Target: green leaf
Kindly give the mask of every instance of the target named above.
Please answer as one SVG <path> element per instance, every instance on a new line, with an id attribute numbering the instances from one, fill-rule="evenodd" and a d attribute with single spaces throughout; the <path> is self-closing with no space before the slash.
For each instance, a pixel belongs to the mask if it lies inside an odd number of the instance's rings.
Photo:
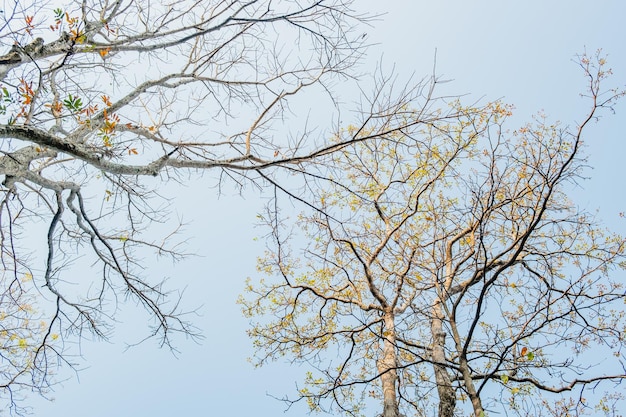
<path id="1" fill-rule="evenodd" d="M 81 110 L 83 106 L 82 99 L 78 97 L 73 96 L 70 94 L 67 99 L 63 100 L 63 104 L 70 110 L 75 112 L 79 112 Z"/>
<path id="2" fill-rule="evenodd" d="M 500 376 L 501 381 L 505 384 L 507 384 L 509 380 L 509 376 L 504 374 Z"/>

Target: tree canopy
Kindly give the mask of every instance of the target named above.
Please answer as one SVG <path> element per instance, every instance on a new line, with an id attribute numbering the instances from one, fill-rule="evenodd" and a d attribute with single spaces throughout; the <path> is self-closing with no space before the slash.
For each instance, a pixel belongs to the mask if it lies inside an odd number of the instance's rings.
<path id="1" fill-rule="evenodd" d="M 0 356 L 0 396 L 16 411 L 20 389 L 45 391 L 58 364 L 74 365 L 66 353 L 66 341 L 89 334 L 106 338 L 114 317 L 118 300 L 129 298 L 144 307 L 153 319 L 152 333 L 168 345 L 171 332 L 196 333 L 182 318 L 176 299 L 170 300 L 162 286 L 162 277 L 147 277 L 142 274 L 144 256 L 165 256 L 178 259 L 185 254 L 171 235 L 177 225 L 170 222 L 166 196 L 159 195 L 160 183 L 183 180 L 187 174 L 211 170 L 219 182 L 228 177 L 240 185 L 259 177 L 256 171 L 303 164 L 316 155 L 334 151 L 339 145 L 316 136 L 302 117 L 294 135 L 281 128 L 290 117 L 290 102 L 310 90 L 325 91 L 332 104 L 334 82 L 353 76 L 353 67 L 363 52 L 364 34 L 356 30 L 368 19 L 355 13 L 346 1 L 281 2 L 269 1 L 187 1 L 157 2 L 148 0 L 33 2 L 7 1 L 0 15 L 0 34 L 5 50 L 0 53 L 0 172 L 3 176 L 0 203 L 0 259 L 3 269 L 0 281 Z M 158 239 L 145 237 L 150 224 L 170 223 Z M 74 266 L 80 257 L 87 266 L 87 270 Z"/>
<path id="2" fill-rule="evenodd" d="M 367 141 L 357 142 L 318 162 L 321 170 L 307 181 L 306 191 L 318 204 L 307 206 L 296 219 L 281 211 L 282 194 L 278 193 L 261 220 L 269 227 L 268 250 L 258 263 L 263 280 L 250 279 L 242 302 L 244 312 L 253 322 L 249 333 L 255 342 L 258 365 L 283 357 L 310 367 L 297 393 L 286 402 L 307 401 L 312 411 L 340 411 L 350 416 L 372 415 L 372 405 L 385 417 L 411 416 L 502 415 L 560 416 L 602 413 L 616 416 L 625 400 L 614 388 L 626 379 L 623 363 L 626 332 L 624 279 L 626 239 L 603 228 L 601 222 L 568 198 L 569 191 L 582 180 L 585 171 L 584 138 L 590 123 L 625 93 L 601 87 L 610 73 L 602 54 L 580 56 L 578 62 L 588 82 L 584 93 L 590 110 L 572 128 L 551 122 L 541 113 L 529 124 L 509 128 L 512 108 L 498 101 L 479 106 L 444 100 L 431 107 L 430 98 L 422 98 L 395 114 L 406 119 L 405 127 Z M 354 134 L 369 135 L 366 123 L 339 131 L 337 141 Z M 444 116 L 437 108 L 454 109 Z"/>

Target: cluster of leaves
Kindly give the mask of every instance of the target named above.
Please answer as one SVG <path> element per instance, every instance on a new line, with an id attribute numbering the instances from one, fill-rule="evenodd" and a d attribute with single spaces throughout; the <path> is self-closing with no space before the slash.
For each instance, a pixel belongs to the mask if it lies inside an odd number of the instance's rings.
<path id="1" fill-rule="evenodd" d="M 61 33 L 64 31 L 69 31 L 71 39 L 77 43 L 84 43 L 86 39 L 84 32 L 81 27 L 84 24 L 78 16 L 70 16 L 70 13 L 62 8 L 53 9 L 54 19 L 53 23 L 49 25 L 49 29 L 53 32 L 57 32 Z M 31 33 L 34 28 L 33 25 L 31 28 Z"/>

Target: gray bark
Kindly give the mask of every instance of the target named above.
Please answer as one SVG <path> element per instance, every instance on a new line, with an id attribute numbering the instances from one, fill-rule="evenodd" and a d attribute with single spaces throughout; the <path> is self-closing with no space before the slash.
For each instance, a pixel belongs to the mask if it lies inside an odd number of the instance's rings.
<path id="1" fill-rule="evenodd" d="M 431 323 L 431 330 L 433 337 L 432 354 L 431 358 L 433 362 L 435 378 L 439 399 L 438 417 L 453 417 L 456 404 L 456 397 L 450 376 L 445 365 L 446 361 L 445 352 L 445 344 L 446 334 L 443 328 L 443 313 L 440 300 L 437 300 L 433 308 L 433 317 Z"/>

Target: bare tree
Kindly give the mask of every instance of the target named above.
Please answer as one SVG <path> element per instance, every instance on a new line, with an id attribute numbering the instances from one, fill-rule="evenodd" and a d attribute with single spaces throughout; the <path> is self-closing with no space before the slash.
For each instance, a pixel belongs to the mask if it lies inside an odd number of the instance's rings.
<path id="1" fill-rule="evenodd" d="M 623 366 L 626 330 L 623 277 L 626 240 L 603 229 L 594 218 L 567 199 L 568 190 L 580 180 L 585 163 L 582 148 L 583 133 L 602 108 L 609 108 L 624 92 L 600 90 L 600 84 L 609 73 L 601 56 L 580 56 L 580 64 L 588 81 L 589 112 L 573 130 L 550 123 L 543 116 L 511 132 L 504 127 L 512 109 L 498 101 L 481 107 L 449 103 L 447 113 L 422 111 L 432 96 L 408 103 L 392 115 L 410 121 L 403 129 L 381 132 L 366 123 L 337 132 L 338 137 L 358 135 L 376 137 L 347 147 L 329 157 L 315 180 L 307 177 L 311 204 L 291 225 L 275 199 L 263 218 L 271 229 L 268 252 L 259 262 L 259 272 L 270 277 L 259 283 L 250 281 L 242 301 L 244 312 L 254 320 L 250 334 L 258 351 L 258 365 L 283 356 L 312 367 L 296 397 L 286 401 L 306 400 L 313 411 L 338 409 L 349 415 L 364 415 L 369 396 L 379 401 L 383 417 L 406 415 L 451 417 L 458 414 L 483 416 L 490 412 L 508 415 L 578 415 L 589 409 L 614 415 L 623 399 L 611 389 L 626 378 Z M 600 365 L 594 355 L 599 351 L 607 355 Z"/>
<path id="2" fill-rule="evenodd" d="M 88 0 L 59 3 L 44 1 L 23 2 L 14 0 L 0 13 L 0 37 L 6 53 L 0 57 L 0 172 L 4 177 L 0 202 L 0 259 L 3 269 L 0 279 L 0 386 L 14 412 L 21 388 L 45 392 L 54 369 L 61 363 L 73 364 L 63 350 L 69 335 L 93 334 L 105 338 L 119 297 L 129 297 L 144 307 L 156 321 L 151 332 L 169 346 L 171 332 L 195 333 L 183 319 L 175 299 L 169 305 L 160 278 L 143 277 L 141 259 L 148 252 L 177 259 L 183 254 L 168 234 L 164 239 L 148 240 L 143 233 L 151 224 L 169 220 L 157 190 L 164 181 L 181 179 L 181 172 L 213 170 L 219 179 L 229 177 L 241 185 L 258 170 L 301 165 L 313 157 L 338 150 L 343 144 L 318 138 L 303 123 L 299 136 L 291 139 L 283 127 L 290 117 L 289 102 L 309 90 L 330 93 L 334 81 L 351 76 L 351 69 L 362 53 L 363 33 L 354 30 L 367 19 L 352 12 L 349 0 L 286 1 L 213 1 Z M 101 270 L 77 275 L 66 268 L 82 255 Z M 36 256 L 40 248 L 44 254 L 44 263 Z"/>

